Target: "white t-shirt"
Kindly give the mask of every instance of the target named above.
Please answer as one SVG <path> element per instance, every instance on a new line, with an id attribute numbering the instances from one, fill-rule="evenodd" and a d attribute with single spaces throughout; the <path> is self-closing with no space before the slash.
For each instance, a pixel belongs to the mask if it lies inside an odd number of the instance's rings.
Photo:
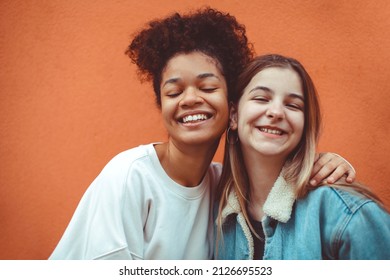
<path id="1" fill-rule="evenodd" d="M 221 165 L 213 162 L 200 185 L 195 187 L 183 187 L 172 180 L 165 172 L 160 163 L 153 144 L 140 146 L 120 153 L 109 162 L 87 190 L 80 202 L 62 238 L 49 259 L 211 259 L 213 252 L 213 241 L 212 202 L 211 189 L 217 185 L 221 171 Z"/>

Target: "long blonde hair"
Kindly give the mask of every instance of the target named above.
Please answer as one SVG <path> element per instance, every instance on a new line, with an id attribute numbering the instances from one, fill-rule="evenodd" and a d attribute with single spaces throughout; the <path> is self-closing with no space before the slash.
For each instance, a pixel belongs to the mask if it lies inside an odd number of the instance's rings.
<path id="1" fill-rule="evenodd" d="M 304 132 L 298 145 L 291 153 L 287 159 L 284 168 L 284 177 L 286 181 L 295 187 L 296 195 L 297 199 L 305 197 L 312 187 L 310 187 L 309 182 L 311 173 L 315 159 L 316 148 L 320 134 L 321 126 L 321 115 L 318 94 L 313 82 L 303 65 L 295 59 L 275 54 L 271 54 L 257 57 L 249 63 L 239 77 L 237 85 L 236 94 L 231 101 L 236 107 L 246 87 L 254 76 L 261 71 L 267 68 L 274 67 L 286 68 L 291 69 L 299 75 L 301 80 L 305 102 L 304 109 Z M 222 235 L 222 210 L 227 204 L 229 194 L 232 190 L 236 193 L 239 204 L 244 217 L 250 229 L 254 233 L 246 207 L 249 200 L 249 181 L 239 141 L 237 135 L 233 135 L 235 131 L 230 131 L 226 135 L 223 169 L 220 182 L 216 190 L 216 198 L 219 204 L 217 223 L 217 245 Z M 382 206 L 383 205 L 379 198 L 365 186 L 359 183 L 349 184 L 340 181 L 332 186 L 353 190 L 372 199 Z"/>

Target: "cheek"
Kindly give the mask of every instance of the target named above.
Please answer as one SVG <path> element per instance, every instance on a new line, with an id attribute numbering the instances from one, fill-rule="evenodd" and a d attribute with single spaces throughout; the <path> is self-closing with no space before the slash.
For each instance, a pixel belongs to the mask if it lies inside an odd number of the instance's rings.
<path id="1" fill-rule="evenodd" d="M 240 140 L 243 144 L 247 143 L 247 140 L 256 121 L 259 117 L 259 111 L 254 108 L 254 106 L 241 106 L 238 108 L 237 119 L 237 128 Z"/>
<path id="2" fill-rule="evenodd" d="M 253 104 L 250 104 L 246 103 L 248 104 L 243 105 L 238 108 L 238 121 L 241 125 L 250 124 L 255 124 L 263 115 L 264 117 L 264 111 L 262 107 L 262 106 L 257 105 Z"/>
<path id="3" fill-rule="evenodd" d="M 302 138 L 304 130 L 304 116 L 305 115 L 301 114 L 300 115 L 296 117 L 294 121 L 294 125 L 295 129 L 294 129 L 297 134 L 298 138 L 298 141 Z"/>
<path id="4" fill-rule="evenodd" d="M 221 114 L 225 117 L 226 121 L 228 120 L 229 116 L 229 110 L 228 103 L 224 101 L 222 101 L 220 106 L 220 110 Z"/>
<path id="5" fill-rule="evenodd" d="M 170 122 L 173 116 L 172 115 L 172 106 L 169 105 L 169 102 L 163 102 L 160 109 L 162 118 L 163 118 L 163 122 L 166 123 Z"/>
<path id="6" fill-rule="evenodd" d="M 229 117 L 229 108 L 227 98 L 224 96 L 220 96 L 212 100 L 208 100 L 210 101 L 208 102 L 222 117 L 223 122 L 226 122 L 227 124 Z"/>

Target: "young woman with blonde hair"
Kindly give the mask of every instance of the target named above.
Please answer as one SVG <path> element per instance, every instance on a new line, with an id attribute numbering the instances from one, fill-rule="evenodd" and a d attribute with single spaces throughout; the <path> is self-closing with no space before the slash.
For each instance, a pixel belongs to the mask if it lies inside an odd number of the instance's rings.
<path id="1" fill-rule="evenodd" d="M 310 77 L 304 68 L 297 60 L 279 55 L 266 55 L 255 58 L 246 68 L 239 77 L 236 98 L 232 100 L 229 129 L 227 135 L 223 170 L 216 198 L 218 202 L 216 225 L 216 244 L 215 255 L 217 259 L 390 259 L 390 216 L 383 207 L 378 197 L 366 187 L 357 183 L 348 186 L 342 181 L 311 190 L 309 183 L 321 126 L 321 114 L 316 89 Z"/>

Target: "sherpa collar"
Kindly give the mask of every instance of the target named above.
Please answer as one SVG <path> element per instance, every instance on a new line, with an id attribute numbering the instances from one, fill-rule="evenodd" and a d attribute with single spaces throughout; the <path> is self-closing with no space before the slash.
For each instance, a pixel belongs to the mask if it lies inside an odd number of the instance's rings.
<path id="1" fill-rule="evenodd" d="M 283 177 L 279 175 L 272 188 L 264 204 L 263 209 L 264 213 L 268 216 L 280 222 L 286 223 L 290 219 L 294 202 L 296 198 L 294 190 L 294 187 L 287 183 Z M 235 191 L 231 191 L 228 197 L 227 204 L 222 211 L 222 224 L 229 215 L 234 213 L 238 214 L 242 212 Z"/>

